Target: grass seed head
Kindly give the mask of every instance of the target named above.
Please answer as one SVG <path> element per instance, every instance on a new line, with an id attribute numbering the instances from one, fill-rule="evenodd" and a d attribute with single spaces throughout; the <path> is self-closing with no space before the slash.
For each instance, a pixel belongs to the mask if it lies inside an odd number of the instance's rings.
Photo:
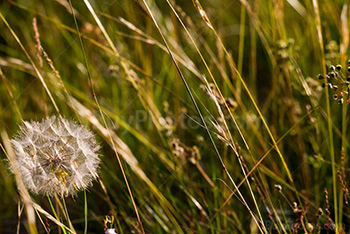
<path id="1" fill-rule="evenodd" d="M 62 196 L 75 195 L 79 190 L 86 189 L 98 176 L 97 171 L 100 160 L 97 152 L 100 147 L 96 142 L 95 138 L 93 133 L 82 126 L 62 118 L 53 116 L 49 118 L 44 119 L 40 122 L 32 121 L 30 122 L 24 121 L 17 136 L 12 141 L 15 150 L 17 161 L 17 166 L 23 178 L 24 183 L 27 188 L 37 194 L 47 194 L 51 196 L 56 193 Z"/>

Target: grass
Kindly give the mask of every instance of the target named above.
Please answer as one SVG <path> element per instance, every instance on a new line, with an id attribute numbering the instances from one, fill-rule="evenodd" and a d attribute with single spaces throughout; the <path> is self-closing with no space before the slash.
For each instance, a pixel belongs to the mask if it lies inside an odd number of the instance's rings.
<path id="1" fill-rule="evenodd" d="M 115 228 L 117 233 L 344 233 L 349 231 L 348 161 L 348 83 L 349 1 L 284 1 L 278 0 L 228 1 L 111 1 L 8 1 L 0 2 L 0 87 L 1 95 L 0 130 L 1 134 L 0 193 L 2 199 L 0 225 L 2 233 L 24 232 L 37 233 L 91 233 L 103 233 L 107 228 Z M 18 130 L 22 120 L 39 120 L 50 115 L 61 115 L 79 122 L 92 129 L 102 147 L 99 179 L 86 191 L 78 193 L 77 197 L 44 197 L 31 193 L 21 183 L 20 175 L 15 170 L 13 176 L 6 161 L 14 158 L 9 140 Z M 327 79 L 326 75 L 332 75 L 331 65 L 343 65 L 336 78 Z"/>

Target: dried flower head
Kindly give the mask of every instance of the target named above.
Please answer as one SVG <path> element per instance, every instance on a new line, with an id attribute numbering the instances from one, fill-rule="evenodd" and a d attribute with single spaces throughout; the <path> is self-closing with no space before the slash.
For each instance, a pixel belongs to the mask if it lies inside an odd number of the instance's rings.
<path id="1" fill-rule="evenodd" d="M 84 127 L 60 117 L 52 117 L 44 119 L 40 122 L 33 121 L 29 122 L 25 121 L 18 134 L 12 141 L 15 150 L 17 162 L 17 166 L 23 178 L 24 183 L 28 189 L 38 194 L 45 194 L 52 195 L 56 193 L 62 196 L 75 195 L 77 191 L 87 188 L 92 182 L 92 181 L 98 177 L 97 170 L 100 160 L 97 152 L 100 148 L 95 139 L 93 133 Z"/>

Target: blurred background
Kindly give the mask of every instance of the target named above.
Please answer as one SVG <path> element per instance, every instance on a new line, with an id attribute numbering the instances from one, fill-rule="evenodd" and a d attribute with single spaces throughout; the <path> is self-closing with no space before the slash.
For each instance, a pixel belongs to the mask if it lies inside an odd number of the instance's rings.
<path id="1" fill-rule="evenodd" d="M 92 129 L 102 147 L 99 173 L 100 177 L 87 191 L 88 213 L 88 233 L 103 233 L 105 215 L 114 215 L 117 233 L 143 233 L 125 181 L 127 177 L 145 233 L 256 233 L 260 232 L 283 233 L 316 231 L 317 227 L 327 228 L 338 222 L 347 227 L 349 211 L 347 202 L 348 144 L 347 78 L 348 74 L 349 12 L 348 1 L 304 1 L 293 0 L 145 1 L 105 0 L 101 1 L 15 1 L 9 0 L 0 2 L 0 131 L 14 137 L 23 120 L 39 120 L 59 113 Z M 2 149 L 0 165 L 0 233 L 14 233 L 19 222 L 21 233 L 26 233 L 27 220 L 24 212 L 18 219 L 18 207 L 22 206 L 15 182 Z M 76 197 L 65 198 L 72 223 L 78 234 L 84 231 L 84 195 L 81 191 Z M 47 198 L 32 194 L 33 201 L 52 214 Z M 57 225 L 40 214 L 46 226 L 54 233 L 59 233 Z M 322 85 L 327 72 L 336 72 L 335 78 L 329 80 L 332 86 Z M 37 217 L 38 233 L 45 233 L 43 226 Z M 162 37 L 149 13 L 148 6 L 159 27 Z M 342 65 L 341 69 L 331 70 L 331 65 Z M 162 36 L 172 52 L 170 57 Z M 125 172 L 123 178 L 117 155 Z M 118 154 L 113 150 L 112 141 L 116 146 Z M 323 215 L 319 215 L 319 208 L 323 209 Z M 189 88 L 185 87 L 181 74 Z"/>

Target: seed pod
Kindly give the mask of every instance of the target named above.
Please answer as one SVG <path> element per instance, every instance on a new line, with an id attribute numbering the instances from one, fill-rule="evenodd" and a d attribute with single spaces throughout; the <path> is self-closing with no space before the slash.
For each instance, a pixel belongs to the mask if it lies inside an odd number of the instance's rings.
<path id="1" fill-rule="evenodd" d="M 336 64 L 336 68 L 339 72 L 340 71 L 342 67 L 339 63 L 337 66 Z"/>
<path id="2" fill-rule="evenodd" d="M 93 180 L 98 178 L 97 170 L 100 160 L 97 152 L 100 147 L 96 142 L 93 133 L 84 127 L 73 122 L 62 118 L 53 116 L 49 118 L 44 119 L 40 122 L 32 121 L 30 122 L 24 121 L 17 136 L 11 141 L 14 147 L 17 161 L 16 167 L 21 174 L 24 184 L 28 189 L 37 194 L 50 195 L 58 194 L 62 196 L 75 195 L 78 190 L 86 189 L 91 184 Z"/>

